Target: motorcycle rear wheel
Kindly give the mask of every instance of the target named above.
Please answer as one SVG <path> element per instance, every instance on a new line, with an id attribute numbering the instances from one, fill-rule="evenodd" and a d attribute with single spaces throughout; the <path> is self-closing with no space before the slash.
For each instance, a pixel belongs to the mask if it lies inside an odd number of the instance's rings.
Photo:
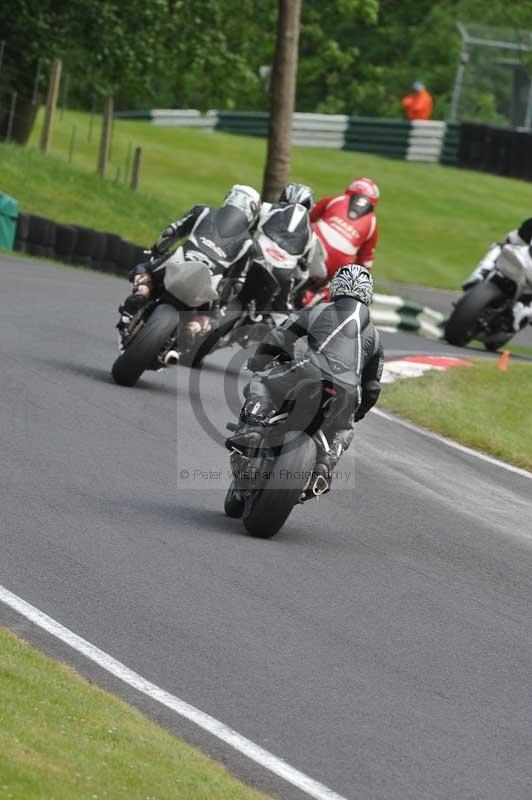
<path id="1" fill-rule="evenodd" d="M 164 304 L 158 304 L 143 326 L 128 345 L 123 353 L 117 358 L 112 367 L 112 375 L 115 382 L 120 385 L 129 387 L 134 386 L 144 371 L 155 366 L 157 358 L 166 342 L 175 333 L 178 322 L 178 314 L 176 309 L 170 305 Z"/>
<path id="2" fill-rule="evenodd" d="M 284 525 L 294 506 L 299 500 L 315 464 L 316 456 L 316 445 L 312 438 L 301 433 L 297 443 L 292 442 L 288 445 L 283 445 L 281 453 L 273 464 L 272 474 L 257 493 L 256 499 L 247 504 L 242 518 L 246 529 L 251 536 L 264 539 L 272 538 Z"/>
<path id="3" fill-rule="evenodd" d="M 478 319 L 484 311 L 497 300 L 505 297 L 498 286 L 490 282 L 481 282 L 472 287 L 457 303 L 445 326 L 444 338 L 451 344 L 460 347 L 464 347 L 474 338 L 477 331 Z"/>

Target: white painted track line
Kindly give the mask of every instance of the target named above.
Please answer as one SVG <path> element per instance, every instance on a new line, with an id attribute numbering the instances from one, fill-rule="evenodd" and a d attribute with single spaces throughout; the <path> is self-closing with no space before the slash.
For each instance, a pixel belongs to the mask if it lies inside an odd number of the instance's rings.
<path id="1" fill-rule="evenodd" d="M 460 451 L 517 475 L 532 480 L 532 472 L 523 469 L 505 462 L 469 447 L 461 444 L 451 439 L 381 410 L 373 407 L 372 413 L 400 426 L 443 444 L 448 447 Z"/>
<path id="2" fill-rule="evenodd" d="M 214 718 L 157 686 L 44 613 L 4 587 L 0 585 L 0 600 L 33 623 L 86 657 L 133 688 L 170 709 L 215 736 L 270 772 L 283 779 L 316 800 L 348 800 L 342 796 L 294 768 L 284 761 Z"/>

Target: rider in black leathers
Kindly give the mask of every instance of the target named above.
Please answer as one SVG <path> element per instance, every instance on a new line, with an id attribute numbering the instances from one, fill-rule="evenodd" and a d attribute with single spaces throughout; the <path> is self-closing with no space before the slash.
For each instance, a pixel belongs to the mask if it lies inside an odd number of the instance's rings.
<path id="1" fill-rule="evenodd" d="M 383 366 L 383 351 L 379 335 L 369 318 L 368 306 L 373 296 L 373 281 L 367 268 L 352 264 L 342 267 L 336 274 L 330 284 L 331 302 L 298 311 L 290 315 L 282 325 L 270 332 L 247 365 L 256 372 L 244 392 L 247 399 L 241 412 L 239 429 L 226 442 L 228 449 L 245 454 L 253 450 L 262 437 L 261 430 L 277 412 L 289 392 L 304 384 L 321 384 L 325 380 L 341 390 L 346 401 L 338 414 L 326 418 L 320 434 L 315 437 L 318 448 L 318 472 L 324 475 L 329 485 L 332 471 L 342 453 L 351 443 L 354 433 L 354 423 L 361 420 L 377 401 L 380 391 L 380 382 Z M 302 357 L 294 357 L 294 344 L 303 337 L 308 337 L 308 348 Z M 266 371 L 267 365 L 280 360 L 285 362 Z"/>
<path id="2" fill-rule="evenodd" d="M 227 310 L 227 315 L 238 314 L 253 301 L 255 313 L 262 314 L 268 325 L 274 324 L 272 315 L 285 315 L 293 311 L 292 290 L 296 281 L 307 274 L 308 262 L 314 251 L 316 239 L 311 227 L 309 212 L 314 202 L 311 188 L 303 184 L 291 183 L 285 186 L 277 203 L 263 203 L 257 223 L 254 246 L 250 252 L 249 266 L 245 275 L 232 268 L 230 274 L 232 278 L 241 278 L 241 287 L 238 295 Z"/>
<path id="3" fill-rule="evenodd" d="M 260 197 L 257 191 L 249 186 L 237 184 L 230 189 L 221 207 L 197 205 L 181 218 L 167 227 L 152 248 L 150 261 L 138 264 L 132 271 L 130 276 L 134 284 L 133 291 L 125 300 L 119 310 L 122 316 L 118 325 L 119 331 L 126 329 L 132 317 L 163 284 L 164 269 L 157 268 L 175 244 L 181 239 L 188 237 L 186 241 L 176 252 L 185 261 L 198 261 L 207 264 L 213 274 L 224 274 L 231 268 L 238 272 L 246 268 L 253 242 L 252 236 L 260 211 Z M 197 315 L 205 325 L 206 315 Z"/>

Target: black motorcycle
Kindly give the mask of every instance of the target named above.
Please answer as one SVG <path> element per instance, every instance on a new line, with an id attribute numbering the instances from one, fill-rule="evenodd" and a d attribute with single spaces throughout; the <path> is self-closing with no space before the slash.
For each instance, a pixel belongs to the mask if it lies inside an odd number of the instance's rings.
<path id="1" fill-rule="evenodd" d="M 125 386 L 134 386 L 145 370 L 160 370 L 178 363 L 180 351 L 185 351 L 188 345 L 185 327 L 195 310 L 218 299 L 209 267 L 202 262 L 183 261 L 172 255 L 159 263 L 153 270 L 154 275 L 158 269 L 164 269 L 163 287 L 156 297 L 145 306 L 132 318 L 122 339 L 123 351 L 113 364 L 112 375 L 116 383 Z"/>
<path id="2" fill-rule="evenodd" d="M 300 391 L 287 399 L 277 414 L 266 423 L 261 440 L 252 451 L 245 453 L 235 450 L 231 451 L 230 460 L 233 477 L 225 499 L 224 509 L 227 516 L 234 518 L 241 518 L 246 529 L 252 536 L 265 539 L 273 537 L 283 526 L 295 505 L 300 504 L 326 493 L 330 488 L 327 478 L 320 472 L 316 472 L 317 447 L 315 440 L 328 413 L 336 415 L 339 404 L 346 401 L 343 392 L 324 379 L 320 386 Z M 237 423 L 227 423 L 228 429 L 234 431 L 238 427 Z M 298 420 L 306 420 L 307 424 L 298 424 Z"/>

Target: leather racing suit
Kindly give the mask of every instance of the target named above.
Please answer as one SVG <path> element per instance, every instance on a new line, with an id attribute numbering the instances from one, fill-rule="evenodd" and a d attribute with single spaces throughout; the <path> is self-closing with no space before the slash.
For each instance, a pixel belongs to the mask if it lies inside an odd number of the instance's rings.
<path id="1" fill-rule="evenodd" d="M 344 450 L 348 448 L 354 435 L 354 423 L 360 421 L 377 401 L 380 391 L 380 382 L 383 366 L 383 351 L 378 332 L 371 322 L 367 306 L 352 297 L 340 296 L 327 303 L 303 309 L 290 315 L 282 325 L 271 331 L 247 364 L 255 373 L 245 390 L 246 400 L 241 415 L 242 424 L 235 434 L 227 440 L 228 448 L 243 452 L 256 435 L 257 429 L 276 413 L 291 390 L 328 381 L 340 394 L 343 399 L 335 413 L 327 416 L 316 439 L 318 447 L 318 461 L 325 466 L 328 476 Z M 303 356 L 294 356 L 294 345 L 303 337 L 307 337 L 308 347 Z M 266 371 L 266 367 L 276 359 L 284 362 Z"/>
<path id="2" fill-rule="evenodd" d="M 293 308 L 291 301 L 291 293 L 294 283 L 307 275 L 309 257 L 317 242 L 311 226 L 309 214 L 306 208 L 298 203 L 263 203 L 257 227 L 253 254 L 255 259 L 260 261 L 266 266 L 277 282 L 279 288 L 273 299 L 270 311 L 277 313 L 289 313 Z"/>
<path id="3" fill-rule="evenodd" d="M 366 197 L 346 192 L 342 195 L 325 197 L 318 202 L 311 211 L 311 219 L 314 231 L 325 249 L 327 275 L 319 276 L 311 273 L 311 277 L 322 277 L 330 280 L 339 268 L 350 263 L 357 263 L 370 269 L 373 264 L 374 255 L 378 239 L 377 218 L 371 203 Z"/>

